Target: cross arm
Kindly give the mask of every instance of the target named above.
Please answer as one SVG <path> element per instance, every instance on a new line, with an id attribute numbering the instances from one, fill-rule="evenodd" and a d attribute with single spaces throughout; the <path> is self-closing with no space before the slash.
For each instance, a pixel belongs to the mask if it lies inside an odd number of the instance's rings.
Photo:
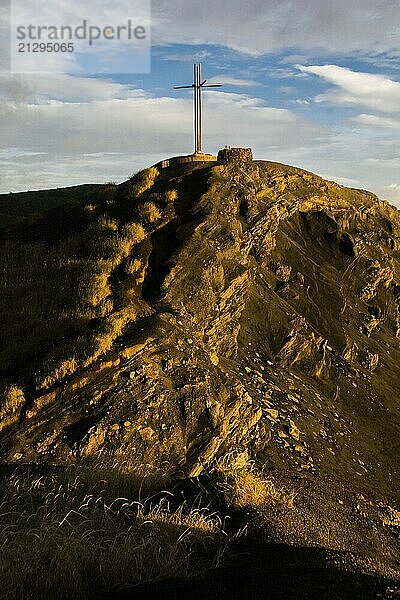
<path id="1" fill-rule="evenodd" d="M 184 86 L 174 86 L 173 89 L 189 89 L 194 87 L 194 84 L 190 85 Z"/>

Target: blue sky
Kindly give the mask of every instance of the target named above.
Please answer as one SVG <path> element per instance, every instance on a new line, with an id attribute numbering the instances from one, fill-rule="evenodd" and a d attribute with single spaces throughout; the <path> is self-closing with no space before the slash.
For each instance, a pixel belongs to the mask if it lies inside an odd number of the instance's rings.
<path id="1" fill-rule="evenodd" d="M 205 93 L 205 150 L 213 153 L 226 144 L 252 146 L 256 157 L 300 166 L 343 184 L 372 190 L 380 196 L 400 205 L 400 11 L 397 0 L 355 0 L 352 4 L 339 0 L 329 6 L 325 0 L 306 0 L 296 3 L 286 0 L 251 0 L 245 3 L 234 0 L 205 0 L 201 3 L 179 0 L 153 0 L 151 73 L 142 74 L 79 76 L 65 73 L 29 74 L 0 73 L 0 126 L 2 132 L 0 150 L 0 192 L 113 180 L 121 181 L 137 170 L 167 156 L 188 153 L 192 150 L 192 104 L 190 91 L 173 91 L 173 85 L 191 83 L 193 62 L 202 61 L 204 77 L 224 83 L 223 89 Z"/>

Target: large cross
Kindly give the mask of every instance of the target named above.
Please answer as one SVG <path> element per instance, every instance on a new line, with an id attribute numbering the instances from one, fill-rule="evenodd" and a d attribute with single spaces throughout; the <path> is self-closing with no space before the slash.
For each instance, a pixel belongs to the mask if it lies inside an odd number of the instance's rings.
<path id="1" fill-rule="evenodd" d="M 193 88 L 194 96 L 194 149 L 195 153 L 202 153 L 202 90 L 205 88 L 211 88 L 222 87 L 222 84 L 211 84 L 205 85 L 207 80 L 202 81 L 201 67 L 203 66 L 199 63 L 194 65 L 194 81 L 192 85 L 180 86 L 174 86 L 174 89 L 188 89 Z"/>

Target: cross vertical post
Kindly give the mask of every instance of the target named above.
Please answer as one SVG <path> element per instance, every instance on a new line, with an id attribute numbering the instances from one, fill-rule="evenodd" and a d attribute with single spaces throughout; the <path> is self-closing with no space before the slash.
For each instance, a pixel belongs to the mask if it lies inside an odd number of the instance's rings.
<path id="1" fill-rule="evenodd" d="M 202 83 L 201 76 L 201 63 L 197 65 L 197 82 L 198 104 L 198 110 L 197 129 L 198 127 L 197 150 L 194 152 L 202 152 L 202 92 L 201 81 Z"/>
<path id="2" fill-rule="evenodd" d="M 199 121 L 199 104 L 198 75 L 198 65 L 194 63 L 194 79 L 193 79 L 195 87 L 194 90 L 194 121 L 195 143 L 195 152 L 198 151 L 199 131 L 198 125 Z"/>
<path id="3" fill-rule="evenodd" d="M 193 88 L 194 112 L 194 154 L 202 153 L 203 118 L 202 95 L 203 88 L 211 88 L 222 87 L 222 84 L 210 84 L 206 85 L 207 80 L 202 81 L 202 67 L 201 63 L 195 63 L 194 65 L 193 84 L 185 86 L 174 86 L 174 89 L 188 89 Z"/>
<path id="4" fill-rule="evenodd" d="M 194 63 L 194 82 L 195 86 L 194 93 L 195 96 L 194 101 L 194 119 L 195 141 L 195 153 L 200 152 L 201 150 L 200 121 L 201 123 L 201 95 L 199 85 L 200 81 L 199 72 L 199 65 Z"/>

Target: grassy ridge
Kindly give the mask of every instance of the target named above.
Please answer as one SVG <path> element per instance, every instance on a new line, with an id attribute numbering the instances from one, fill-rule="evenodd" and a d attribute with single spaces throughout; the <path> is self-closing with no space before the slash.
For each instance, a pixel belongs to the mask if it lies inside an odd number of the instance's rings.
<path id="1" fill-rule="evenodd" d="M 154 182 L 158 172 L 154 169 L 148 169 L 134 176 L 120 191 L 118 186 L 108 185 L 86 197 L 84 202 L 75 208 L 62 236 L 52 239 L 50 219 L 45 214 L 43 222 L 49 230 L 47 238 L 41 231 L 40 221 L 30 238 L 24 231 L 21 239 L 19 229 L 9 232 L 0 247 L 0 312 L 2 316 L 0 360 L 0 377 L 5 378 L 23 368 L 29 361 L 35 373 L 35 386 L 39 389 L 48 387 L 80 366 L 88 364 L 110 348 L 115 338 L 120 335 L 125 325 L 137 315 L 133 296 L 124 304 L 116 306 L 111 282 L 113 274 L 131 254 L 130 265 L 136 258 L 133 250 L 146 236 L 144 226 L 151 221 L 147 212 L 143 218 L 135 208 L 138 199 Z M 125 214 L 116 216 L 122 203 L 125 207 Z"/>
<path id="2" fill-rule="evenodd" d="M 12 226 L 19 223 L 31 223 L 39 219 L 42 214 L 51 209 L 67 204 L 71 204 L 78 203 L 87 197 L 94 194 L 103 187 L 102 185 L 90 184 L 57 189 L 5 194 L 0 195 L 0 228 L 5 227 Z"/>

